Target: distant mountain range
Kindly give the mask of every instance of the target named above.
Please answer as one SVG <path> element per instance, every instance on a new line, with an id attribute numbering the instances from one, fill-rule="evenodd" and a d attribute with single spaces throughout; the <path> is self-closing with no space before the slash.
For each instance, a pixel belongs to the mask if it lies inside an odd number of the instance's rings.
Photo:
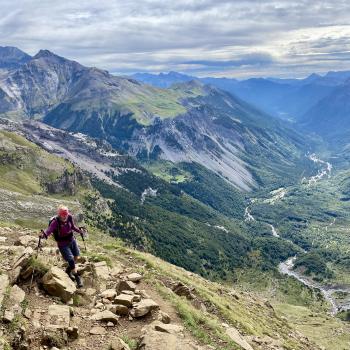
<path id="1" fill-rule="evenodd" d="M 191 80 L 174 85 L 168 89 L 160 88 L 141 83 L 132 78 L 114 76 L 103 70 L 88 67 L 56 55 L 48 50 L 42 50 L 26 62 L 21 64 L 15 69 L 8 69 L 0 78 L 0 116 L 14 120 L 39 119 L 55 127 L 75 132 L 81 132 L 91 136 L 106 140 L 119 150 L 135 157 L 143 162 L 152 161 L 169 161 L 175 164 L 186 162 L 194 162 L 212 171 L 239 189 L 249 190 L 262 184 L 271 183 L 295 176 L 299 176 L 304 163 L 304 155 L 307 144 L 301 135 L 282 122 L 268 115 L 229 93 L 195 80 Z"/>
<path id="2" fill-rule="evenodd" d="M 172 84 L 196 79 L 206 84 L 210 84 L 233 94 L 274 116 L 284 119 L 296 120 L 303 119 L 310 109 L 323 99 L 330 95 L 336 88 L 344 84 L 350 77 L 350 71 L 343 71 L 341 72 L 330 72 L 323 76 L 314 73 L 304 79 L 255 78 L 244 80 L 239 80 L 231 78 L 199 78 L 175 72 L 155 74 L 143 73 L 137 73 L 133 75 L 134 78 L 145 83 L 160 87 L 170 87 Z"/>
<path id="3" fill-rule="evenodd" d="M 174 72 L 156 74 L 140 73 L 133 75 L 135 79 L 154 86 L 170 87 L 175 83 L 194 79 L 229 92 L 259 109 L 279 118 L 293 121 L 299 129 L 317 133 L 327 140 L 332 147 L 338 150 L 347 146 L 350 135 L 350 71 L 331 71 L 324 75 L 312 74 L 304 79 L 255 78 L 244 80 L 239 80 L 227 78 L 198 78 Z"/>

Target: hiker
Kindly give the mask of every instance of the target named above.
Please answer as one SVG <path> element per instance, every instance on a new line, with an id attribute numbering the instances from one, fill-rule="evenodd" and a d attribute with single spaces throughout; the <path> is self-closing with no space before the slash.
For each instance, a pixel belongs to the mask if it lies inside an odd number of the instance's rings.
<path id="1" fill-rule="evenodd" d="M 80 251 L 76 240 L 74 236 L 73 231 L 79 233 L 83 236 L 85 234 L 83 230 L 75 226 L 72 215 L 69 212 L 68 208 L 62 205 L 58 207 L 57 216 L 53 217 L 49 222 L 49 226 L 46 230 L 41 233 L 39 237 L 47 239 L 52 233 L 57 243 L 59 249 L 64 260 L 68 263 L 68 267 L 66 268 L 66 272 L 73 281 L 75 280 L 79 289 L 83 286 L 83 285 L 80 277 L 77 272 L 75 265 L 80 254 Z"/>

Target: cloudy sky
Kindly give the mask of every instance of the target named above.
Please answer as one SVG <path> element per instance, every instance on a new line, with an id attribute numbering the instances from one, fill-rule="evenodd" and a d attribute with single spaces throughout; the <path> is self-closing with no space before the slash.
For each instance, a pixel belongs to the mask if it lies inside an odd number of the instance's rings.
<path id="1" fill-rule="evenodd" d="M 236 77 L 265 76 L 301 77 L 313 72 L 321 73 L 331 70 L 350 70 L 350 0 L 295 0 L 291 1 L 225 0 L 69 0 L 0 0 L 1 15 L 0 20 L 0 45 L 16 46 L 32 55 L 42 48 L 48 49 L 60 55 L 77 60 L 81 63 L 106 69 L 112 72 L 126 74 L 138 71 L 160 72 L 174 70 L 200 76 L 223 76 Z"/>

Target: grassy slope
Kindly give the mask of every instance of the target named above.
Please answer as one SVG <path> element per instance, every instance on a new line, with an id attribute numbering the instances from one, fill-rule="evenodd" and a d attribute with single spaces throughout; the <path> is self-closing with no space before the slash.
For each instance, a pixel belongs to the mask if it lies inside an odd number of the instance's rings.
<path id="1" fill-rule="evenodd" d="M 102 254 L 112 260 L 117 259 L 124 253 L 131 254 L 140 262 L 146 262 L 147 269 L 142 271 L 147 275 L 148 280 L 156 286 L 160 294 L 177 309 L 184 322 L 185 326 L 199 339 L 205 343 L 222 344 L 215 349 L 234 349 L 235 345 L 228 343 L 221 321 L 234 325 L 244 334 L 259 336 L 267 334 L 274 338 L 279 334 L 286 349 L 313 349 L 309 346 L 303 346 L 290 335 L 292 329 L 281 319 L 277 317 L 271 309 L 251 293 L 234 291 L 218 283 L 210 282 L 206 280 L 167 263 L 149 254 L 129 250 L 118 241 L 94 230 L 89 245 L 95 255 Z M 67 203 L 75 213 L 80 209 L 80 204 L 64 194 L 59 199 L 45 194 L 44 189 L 40 186 L 42 178 L 31 167 L 20 168 L 20 171 L 27 171 L 30 181 L 37 184 L 35 194 L 28 192 L 27 182 L 21 182 L 19 177 L 13 183 L 18 191 L 14 192 L 8 191 L 7 182 L 3 180 L 0 189 L 6 188 L 7 197 L 1 195 L 2 226 L 16 223 L 26 227 L 35 228 L 42 228 L 46 223 L 48 218 L 54 211 L 58 203 Z M 197 309 L 184 299 L 176 297 L 160 281 L 166 283 L 169 278 L 175 280 L 180 280 L 196 288 L 198 297 L 209 307 L 210 313 L 206 313 Z M 134 223 L 127 220 L 132 216 L 122 216 L 123 210 L 128 210 L 128 200 L 133 207 L 140 198 L 134 194 L 122 191 L 117 199 L 120 217 L 114 216 L 114 223 L 125 229 L 120 231 L 122 237 L 124 233 L 133 234 Z M 215 220 L 216 212 L 186 196 L 185 201 L 189 200 L 190 207 L 186 206 L 186 210 L 192 208 L 191 212 L 192 218 L 174 213 L 185 227 L 192 221 L 195 229 L 199 229 L 195 217 L 202 209 L 208 216 L 208 220 Z M 1 134 L 1 140 L 7 139 L 19 146 L 29 147 L 29 154 L 34 155 L 36 160 L 43 159 L 43 163 L 39 162 L 39 169 L 43 170 L 42 166 L 49 155 L 29 143 L 21 137 Z M 295 285 L 295 289 L 277 299 L 280 304 L 284 302 L 293 302 L 300 293 L 300 285 Z M 157 203 L 160 198 L 154 198 L 144 206 L 136 206 L 133 210 L 143 210 L 147 212 L 157 208 L 156 204 L 165 206 L 165 203 Z M 7 218 L 2 214 L 10 202 L 19 204 L 17 210 L 11 210 L 12 215 Z M 306 302 L 302 305 L 309 307 L 314 306 L 312 298 L 308 296 L 306 291 L 302 290 L 305 295 L 302 299 Z M 257 276 L 251 276 L 253 280 L 265 281 L 262 273 L 253 269 Z M 158 220 L 165 219 L 157 209 L 154 214 Z M 54 156 L 55 164 L 64 165 L 59 169 L 64 170 L 65 162 L 61 163 Z M 324 330 L 325 334 L 321 341 L 332 331 L 331 327 Z M 77 198 L 87 198 L 82 190 Z M 291 284 L 284 282 L 284 289 L 289 288 Z M 179 205 L 176 210 L 180 211 L 184 209 Z M 2 165 L 0 168 L 5 172 L 6 166 Z M 161 230 L 165 222 L 160 221 Z M 309 321 L 311 329 L 315 326 Z M 57 177 L 57 168 L 53 172 Z M 240 276 L 249 276 L 245 272 Z M 179 228 L 174 226 L 174 233 Z M 267 287 L 269 294 L 272 289 Z M 339 348 L 328 347 L 335 350 Z M 171 204 L 173 198 L 169 198 Z M 229 225 L 229 220 L 225 224 Z"/>
<path id="2" fill-rule="evenodd" d="M 36 220 L 35 224 L 36 228 L 42 228 L 46 226 L 48 218 L 54 215 L 57 207 L 62 201 L 74 209 L 78 209 L 80 206 L 73 197 L 64 194 L 47 197 L 46 195 L 45 184 L 54 182 L 62 176 L 66 172 L 71 172 L 75 169 L 72 164 L 60 158 L 54 156 L 46 152 L 21 136 L 14 133 L 0 131 L 0 205 L 1 222 L 15 222 L 19 224 L 29 224 L 32 220 L 32 216 L 39 216 L 41 220 Z"/>
<path id="3" fill-rule="evenodd" d="M 33 194 L 43 192 L 43 183 L 48 182 L 53 182 L 63 175 L 64 171 L 73 172 L 73 166 L 68 162 L 61 158 L 53 156 L 27 140 L 23 137 L 14 133 L 0 131 L 0 157 L 1 161 L 0 176 L 0 184 L 1 188 L 26 194 Z"/>

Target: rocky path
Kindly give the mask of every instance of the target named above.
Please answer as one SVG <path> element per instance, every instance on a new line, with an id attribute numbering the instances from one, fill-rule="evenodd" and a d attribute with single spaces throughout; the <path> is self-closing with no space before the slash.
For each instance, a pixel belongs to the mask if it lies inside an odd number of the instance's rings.
<path id="1" fill-rule="evenodd" d="M 126 350 L 138 349 L 143 350 L 178 350 L 203 350 L 209 348 L 198 345 L 184 328 L 174 309 L 144 280 L 144 276 L 137 271 L 138 267 L 117 262 L 95 261 L 83 257 L 77 266 L 84 282 L 84 288 L 78 289 L 64 272 L 64 264 L 53 245 L 48 243 L 38 254 L 39 258 L 35 260 L 37 239 L 31 230 L 14 230 L 10 228 L 0 228 L 0 257 L 1 261 L 0 288 L 0 302 L 2 306 L 0 336 L 0 344 L 10 344 L 12 348 L 21 350 L 64 349 L 81 350 L 85 349 Z"/>

